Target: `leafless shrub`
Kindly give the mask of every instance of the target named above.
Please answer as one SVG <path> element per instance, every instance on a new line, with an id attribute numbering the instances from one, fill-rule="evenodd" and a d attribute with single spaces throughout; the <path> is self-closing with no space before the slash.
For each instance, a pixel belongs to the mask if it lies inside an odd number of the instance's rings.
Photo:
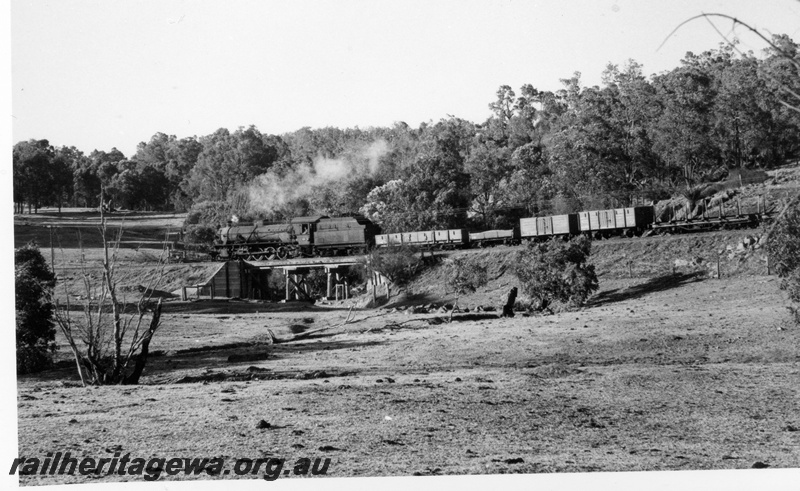
<path id="1" fill-rule="evenodd" d="M 140 278 L 140 285 L 132 290 L 122 287 L 121 278 L 132 272 L 118 269 L 117 261 L 119 244 L 122 234 L 122 227 L 117 231 L 113 249 L 110 245 L 105 217 L 101 214 L 100 233 L 102 237 L 103 254 L 100 278 L 90 273 L 85 257 L 81 240 L 80 274 L 83 286 L 78 313 L 74 312 L 67 285 L 63 283 L 66 301 L 62 303 L 55 301 L 54 316 L 72 351 L 81 383 L 98 385 L 111 384 L 134 384 L 138 383 L 147 361 L 150 342 L 160 326 L 161 314 L 161 298 L 154 298 L 164 277 L 167 255 L 165 249 L 154 267 L 148 268 Z"/>

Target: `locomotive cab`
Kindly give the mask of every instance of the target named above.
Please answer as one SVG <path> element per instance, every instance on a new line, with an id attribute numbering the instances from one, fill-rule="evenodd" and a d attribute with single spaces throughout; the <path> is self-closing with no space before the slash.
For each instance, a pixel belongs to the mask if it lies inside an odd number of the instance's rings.
<path id="1" fill-rule="evenodd" d="M 292 219 L 291 224 L 295 242 L 304 252 L 309 253 L 314 243 L 314 237 L 316 230 L 316 225 L 321 219 L 328 218 L 324 216 L 314 216 L 310 217 L 299 217 Z"/>

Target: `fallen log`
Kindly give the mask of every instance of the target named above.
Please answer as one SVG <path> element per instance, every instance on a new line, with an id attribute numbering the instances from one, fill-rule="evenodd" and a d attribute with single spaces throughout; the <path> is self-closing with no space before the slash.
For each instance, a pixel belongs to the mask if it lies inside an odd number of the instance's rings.
<path id="1" fill-rule="evenodd" d="M 288 343 L 305 339 L 317 333 L 341 327 L 345 325 L 360 322 L 367 319 L 381 316 L 387 314 L 379 314 L 374 316 L 370 316 L 359 319 L 355 319 L 355 315 L 353 313 L 353 307 L 350 307 L 348 314 L 345 320 L 338 324 L 319 328 L 299 333 L 289 338 L 278 338 L 271 329 L 267 329 L 268 336 L 273 344 Z"/>

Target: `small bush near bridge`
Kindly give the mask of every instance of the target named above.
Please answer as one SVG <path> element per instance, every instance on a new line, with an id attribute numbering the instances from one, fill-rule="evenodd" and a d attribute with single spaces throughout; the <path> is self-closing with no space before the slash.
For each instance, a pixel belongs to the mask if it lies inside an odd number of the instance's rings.
<path id="1" fill-rule="evenodd" d="M 394 284 L 398 286 L 403 286 L 414 278 L 417 274 L 421 272 L 425 264 L 424 260 L 420 256 L 415 248 L 404 246 L 399 247 L 385 248 L 375 248 L 368 253 L 365 259 L 365 263 L 368 271 L 374 271 L 381 274 Z"/>

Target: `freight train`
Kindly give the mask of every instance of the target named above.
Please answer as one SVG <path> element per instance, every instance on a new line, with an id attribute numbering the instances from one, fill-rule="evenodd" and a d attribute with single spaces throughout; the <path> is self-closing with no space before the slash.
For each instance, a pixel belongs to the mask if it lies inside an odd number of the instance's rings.
<path id="1" fill-rule="evenodd" d="M 294 218 L 288 223 L 261 222 L 231 225 L 220 229 L 214 244 L 215 255 L 220 259 L 268 260 L 318 256 L 362 254 L 374 247 L 382 248 L 402 245 L 441 250 L 484 247 L 502 244 L 513 245 L 526 241 L 544 241 L 555 237 L 567 239 L 582 234 L 599 240 L 616 236 L 634 237 L 667 232 L 678 232 L 708 229 L 754 226 L 771 217 L 772 210 L 767 208 L 766 202 L 756 204 L 756 209 L 743 212 L 738 206 L 734 213 L 726 213 L 720 202 L 716 210 L 703 209 L 702 214 L 696 218 L 659 220 L 654 206 L 627 207 L 520 219 L 518 225 L 511 229 L 472 232 L 464 229 L 431 230 L 386 234 L 380 234 L 379 227 L 363 216 L 357 215 L 342 217 L 315 216 Z M 668 216 L 676 217 L 674 212 Z"/>

